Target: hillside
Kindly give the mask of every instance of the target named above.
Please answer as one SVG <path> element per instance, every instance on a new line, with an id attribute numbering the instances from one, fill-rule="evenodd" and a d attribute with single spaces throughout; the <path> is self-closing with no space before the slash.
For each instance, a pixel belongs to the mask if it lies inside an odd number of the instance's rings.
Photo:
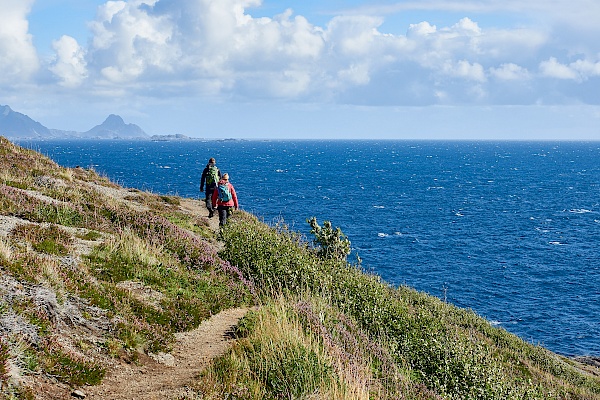
<path id="1" fill-rule="evenodd" d="M 326 222 L 322 228 L 313 220 L 316 243 L 309 243 L 283 225 L 270 227 L 246 212 L 237 212 L 222 231 L 208 217 L 201 201 L 154 194 L 120 187 L 91 170 L 62 168 L 44 156 L 0 138 L 0 375 L 4 399 L 61 399 L 73 397 L 124 399 L 223 399 L 301 398 L 324 399 L 600 399 L 600 372 L 596 368 L 555 354 L 525 342 L 472 313 L 406 287 L 393 287 L 345 260 L 344 235 Z"/>

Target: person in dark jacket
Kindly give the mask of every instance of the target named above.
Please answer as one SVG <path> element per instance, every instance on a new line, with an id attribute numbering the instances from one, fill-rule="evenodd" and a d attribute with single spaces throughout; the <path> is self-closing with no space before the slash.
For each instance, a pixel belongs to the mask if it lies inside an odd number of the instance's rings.
<path id="1" fill-rule="evenodd" d="M 212 218 L 214 214 L 214 209 L 212 206 L 212 196 L 222 176 L 221 172 L 216 165 L 216 161 L 215 158 L 210 158 L 207 164 L 202 173 L 200 183 L 200 192 L 204 192 L 205 185 L 206 183 L 205 201 L 206 207 L 209 212 L 208 218 Z"/>
<path id="2" fill-rule="evenodd" d="M 229 181 L 229 176 L 226 172 L 222 177 L 212 195 L 212 206 L 218 210 L 219 218 L 219 225 L 223 226 L 227 223 L 227 218 L 231 215 L 232 209 L 239 209 L 238 200 L 235 189 Z"/>

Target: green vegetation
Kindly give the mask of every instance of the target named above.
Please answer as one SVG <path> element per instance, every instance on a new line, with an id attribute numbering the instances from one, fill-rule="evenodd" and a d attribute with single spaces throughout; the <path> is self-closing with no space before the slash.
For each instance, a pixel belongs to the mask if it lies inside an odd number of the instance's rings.
<path id="1" fill-rule="evenodd" d="M 315 235 L 314 243 L 318 246 L 317 254 L 322 258 L 327 259 L 336 259 L 344 261 L 351 251 L 351 245 L 349 240 L 342 232 L 340 228 L 333 229 L 332 225 L 330 221 L 324 221 L 322 228 L 318 223 L 316 217 L 312 217 L 307 221 L 311 227 L 311 234 Z"/>
<path id="2" fill-rule="evenodd" d="M 310 242 L 284 225 L 269 226 L 246 212 L 237 212 L 218 234 L 209 229 L 209 221 L 186 208 L 190 200 L 120 188 L 91 170 L 62 168 L 36 152 L 25 150 L 0 137 L 0 279 L 0 393 L 7 399 L 34 399 L 33 386 L 45 377 L 72 386 L 100 384 L 114 358 L 141 363 L 140 353 L 170 352 L 176 333 L 196 328 L 202 321 L 226 308 L 256 306 L 237 324 L 235 344 L 204 371 L 192 389 L 200 399 L 600 399 L 599 371 L 587 372 L 576 362 L 559 356 L 493 326 L 469 310 L 460 309 L 407 287 L 393 287 L 348 261 L 350 240 L 327 220 L 320 226 L 315 217 L 308 220 L 314 239 Z"/>
<path id="3" fill-rule="evenodd" d="M 485 320 L 470 311 L 457 308 L 432 297 L 405 287 L 394 288 L 379 279 L 344 261 L 342 257 L 323 257 L 323 248 L 313 248 L 300 240 L 299 236 L 281 226 L 269 227 L 248 214 L 239 214 L 221 234 L 226 247 L 220 255 L 235 265 L 260 288 L 265 310 L 272 306 L 274 294 L 281 295 L 288 311 L 286 319 L 293 322 L 297 319 L 303 322 L 303 329 L 333 353 L 346 351 L 348 360 L 356 358 L 369 365 L 364 398 L 410 398 L 523 399 L 554 398 L 591 399 L 600 397 L 600 379 L 582 373 L 565 360 L 543 348 L 529 344 L 501 329 L 493 327 Z M 245 379 L 239 370 L 240 365 L 226 360 L 249 350 L 240 342 L 232 352 L 216 363 L 210 373 L 225 376 L 242 376 L 242 383 L 233 382 L 206 394 L 217 398 L 231 394 L 231 388 L 242 387 Z M 266 379 L 258 379 L 263 386 L 254 393 L 266 393 L 265 398 L 278 398 L 277 392 Z M 317 396 L 322 390 L 307 384 L 295 398 Z M 331 368 L 335 373 L 334 381 L 350 385 L 343 379 L 350 374 L 342 369 Z M 266 342 L 280 341 L 277 337 L 264 338 L 266 333 L 254 324 L 254 328 Z M 248 363 L 246 375 L 257 376 L 253 365 Z M 264 398 L 253 394 L 244 394 L 241 398 Z M 226 369 L 235 364 L 236 372 Z M 333 235 L 334 242 L 343 236 Z"/>
<path id="4" fill-rule="evenodd" d="M 29 223 L 16 226 L 11 232 L 12 238 L 16 240 L 23 240 L 31 243 L 32 247 L 37 251 L 42 253 L 58 255 L 65 255 L 69 253 L 69 248 L 73 242 L 72 237 L 56 225 L 54 224 L 44 226 Z"/>
<path id="5" fill-rule="evenodd" d="M 45 371 L 63 382 L 73 385 L 92 385 L 100 383 L 105 374 L 105 368 L 92 361 L 87 360 L 75 354 L 69 353 L 61 347 L 55 344 L 51 344 L 47 346 L 42 357 Z"/>
<path id="6" fill-rule="evenodd" d="M 237 332 L 244 331 L 235 347 L 228 355 L 217 360 L 213 369 L 206 372 L 203 377 L 205 386 L 216 386 L 239 397 L 264 398 L 268 397 L 279 398 L 301 398 L 309 387 L 311 393 L 318 389 L 322 391 L 333 384 L 333 371 L 323 347 L 306 335 L 297 320 L 292 320 L 283 308 L 273 306 L 250 314 L 241 322 L 242 326 L 250 321 L 251 330 L 240 328 Z"/>

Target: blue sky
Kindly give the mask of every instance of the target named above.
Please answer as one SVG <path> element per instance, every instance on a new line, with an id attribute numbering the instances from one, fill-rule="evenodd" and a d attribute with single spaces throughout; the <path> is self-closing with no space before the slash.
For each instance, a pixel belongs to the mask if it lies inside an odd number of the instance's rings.
<path id="1" fill-rule="evenodd" d="M 315 138 L 600 140 L 600 2 L 593 0 L 430 0 L 394 1 L 328 0 L 303 2 L 256 0 L 0 0 L 0 105 L 8 105 L 51 128 L 84 131 L 102 122 L 111 113 L 120 115 L 128 122 L 137 124 L 150 134 L 181 134 L 209 138 Z"/>

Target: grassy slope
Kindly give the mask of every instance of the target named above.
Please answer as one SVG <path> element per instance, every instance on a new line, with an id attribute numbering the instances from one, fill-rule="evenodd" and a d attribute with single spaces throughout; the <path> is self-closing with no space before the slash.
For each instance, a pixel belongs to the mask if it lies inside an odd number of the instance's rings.
<path id="1" fill-rule="evenodd" d="M 50 375 L 70 386 L 99 383 L 112 357 L 134 359 L 139 352 L 169 351 L 175 332 L 193 328 L 213 312 L 258 300 L 260 309 L 247 315 L 238 328 L 239 339 L 230 352 L 216 360 L 197 382 L 196 392 L 206 398 L 305 398 L 518 399 L 600 399 L 600 380 L 591 373 L 581 372 L 578 364 L 525 342 L 473 314 L 406 287 L 395 288 L 347 263 L 322 259 L 295 234 L 282 227 L 270 227 L 245 212 L 236 213 L 219 238 L 226 245 L 219 255 L 206 221 L 180 208 L 181 199 L 131 191 L 127 192 L 90 170 L 62 168 L 39 154 L 17 147 L 0 137 L 0 215 L 12 224 L 7 236 L 0 236 L 0 332 L 0 376 L 10 384 L 2 386 L 4 396 L 22 398 L 33 397 L 31 388 Z M 25 380 L 20 385 L 7 378 L 10 371 L 18 371 Z"/>
<path id="2" fill-rule="evenodd" d="M 35 152 L 23 149 L 0 137 L 0 219 L 3 230 L 0 240 L 0 333 L 0 373 L 3 379 L 2 389 L 6 396 L 26 398 L 54 379 L 63 384 L 74 386 L 100 382 L 112 357 L 135 361 L 140 352 L 169 351 L 175 333 L 197 327 L 201 321 L 223 309 L 253 302 L 251 294 L 232 266 L 218 257 L 213 233 L 208 227 L 208 221 L 180 207 L 181 199 L 125 190 L 89 170 L 63 168 Z"/>

